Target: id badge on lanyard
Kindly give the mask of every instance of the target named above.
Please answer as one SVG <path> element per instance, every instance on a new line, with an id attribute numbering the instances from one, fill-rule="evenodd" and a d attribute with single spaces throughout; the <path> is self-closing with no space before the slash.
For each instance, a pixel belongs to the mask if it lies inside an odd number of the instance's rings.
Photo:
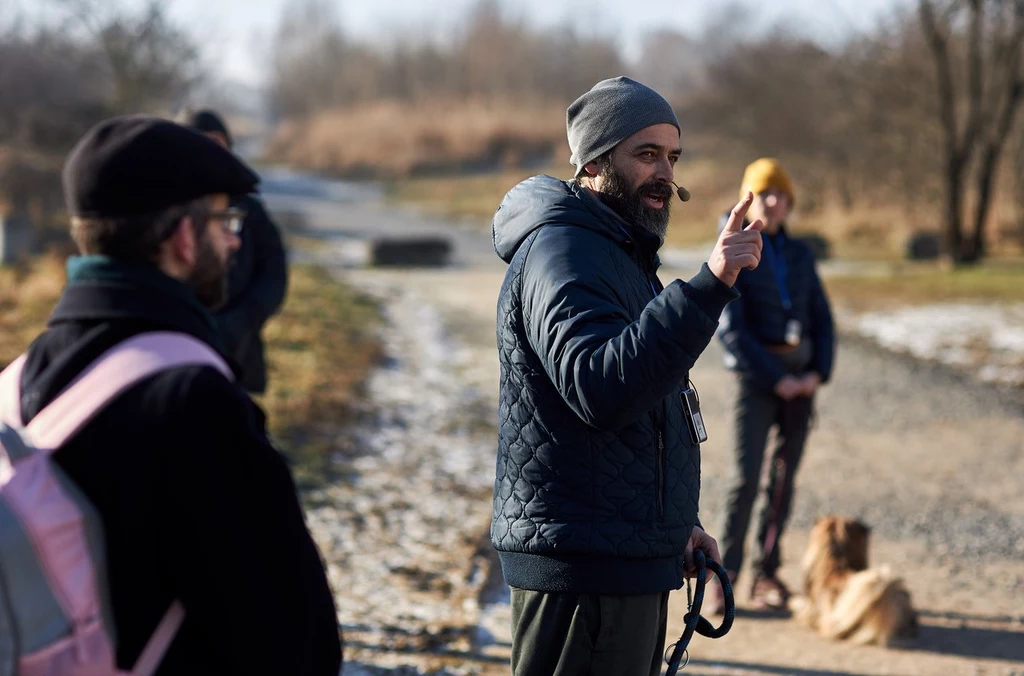
<path id="1" fill-rule="evenodd" d="M 680 395 L 683 407 L 685 419 L 692 443 L 696 445 L 707 441 L 708 437 L 701 412 L 700 405 L 699 396 L 692 383 L 688 381 L 688 387 Z"/>
<path id="2" fill-rule="evenodd" d="M 801 342 L 802 332 L 802 325 L 800 321 L 795 319 L 789 319 L 786 324 L 785 341 L 788 345 L 795 346 Z"/>

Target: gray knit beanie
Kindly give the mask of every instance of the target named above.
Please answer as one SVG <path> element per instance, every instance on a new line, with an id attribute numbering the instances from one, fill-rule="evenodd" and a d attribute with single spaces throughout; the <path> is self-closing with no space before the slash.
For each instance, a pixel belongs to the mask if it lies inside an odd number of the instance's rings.
<path id="1" fill-rule="evenodd" d="M 671 124 L 680 129 L 677 118 L 671 106 L 662 96 L 652 89 L 627 77 L 622 76 L 601 81 L 571 104 L 567 110 L 566 121 L 568 142 L 572 153 L 570 161 L 576 168 L 576 177 L 580 175 L 585 165 L 597 158 L 636 132 L 653 125 L 663 123 Z"/>

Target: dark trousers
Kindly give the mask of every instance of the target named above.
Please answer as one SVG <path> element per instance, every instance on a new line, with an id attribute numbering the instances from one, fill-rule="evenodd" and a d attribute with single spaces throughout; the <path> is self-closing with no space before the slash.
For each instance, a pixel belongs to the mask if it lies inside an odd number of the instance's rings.
<path id="1" fill-rule="evenodd" d="M 511 672 L 513 676 L 657 676 L 662 670 L 665 645 L 669 592 L 635 596 L 606 596 L 564 593 L 548 593 L 511 588 L 511 619 L 512 631 Z"/>
<path id="2" fill-rule="evenodd" d="M 754 503 L 757 497 L 768 435 L 773 426 L 778 426 L 777 440 L 772 453 L 766 502 L 758 521 L 758 550 L 753 563 L 755 571 L 774 576 L 780 564 L 779 540 L 790 513 L 795 476 L 804 450 L 813 410 L 813 398 L 799 397 L 787 402 L 771 392 L 766 392 L 741 379 L 735 418 L 735 463 L 729 489 L 725 525 L 720 534 L 724 568 L 738 574 L 745 559 L 743 549 Z"/>

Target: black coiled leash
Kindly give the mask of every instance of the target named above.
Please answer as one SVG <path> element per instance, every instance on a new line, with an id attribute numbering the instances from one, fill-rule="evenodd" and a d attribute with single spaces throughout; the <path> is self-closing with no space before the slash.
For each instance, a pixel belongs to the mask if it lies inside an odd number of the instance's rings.
<path id="1" fill-rule="evenodd" d="M 694 557 L 696 572 L 696 589 L 687 613 L 684 617 L 685 627 L 680 639 L 666 650 L 666 657 L 671 650 L 671 656 L 665 658 L 668 665 L 666 676 L 675 676 L 680 668 L 685 667 L 689 659 L 687 648 L 695 632 L 710 638 L 721 638 L 730 630 L 735 618 L 735 604 L 732 584 L 725 569 L 717 562 L 707 560 L 703 551 L 695 550 Z M 707 579 L 707 572 L 709 568 L 715 573 L 722 585 L 724 598 L 724 619 L 717 629 L 706 619 L 700 615 Z M 682 662 L 685 654 L 686 661 Z"/>

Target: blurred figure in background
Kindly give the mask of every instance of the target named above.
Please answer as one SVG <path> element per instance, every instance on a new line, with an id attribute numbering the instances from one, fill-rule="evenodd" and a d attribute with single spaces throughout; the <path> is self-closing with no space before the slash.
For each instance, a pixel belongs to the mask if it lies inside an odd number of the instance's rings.
<path id="1" fill-rule="evenodd" d="M 242 367 L 242 384 L 249 392 L 260 394 L 266 390 L 267 379 L 263 340 L 261 334 L 263 326 L 280 308 L 286 295 L 288 278 L 286 255 L 279 229 L 269 216 L 261 201 L 254 195 L 247 194 L 233 199 L 231 206 L 245 212 L 240 238 L 240 247 L 234 255 L 228 279 L 228 297 L 226 303 L 214 316 L 227 353 Z M 186 110 L 179 121 L 197 130 L 229 149 L 233 148 L 232 138 L 222 118 L 211 109 Z"/>
<path id="2" fill-rule="evenodd" d="M 791 180 L 777 161 L 762 157 L 745 168 L 740 194 L 751 191 L 755 196 L 746 218 L 763 221 L 763 265 L 740 271 L 735 287 L 741 298 L 726 306 L 718 333 L 726 351 L 726 366 L 738 375 L 738 398 L 735 409 L 734 449 L 735 464 L 722 536 L 723 563 L 735 581 L 744 559 L 743 549 L 758 488 L 768 435 L 773 426 L 777 429 L 766 504 L 758 519 L 758 550 L 753 564 L 752 601 L 761 608 L 784 609 L 790 593 L 776 575 L 780 562 L 779 541 L 790 512 L 795 476 L 810 428 L 815 391 L 830 378 L 834 357 L 834 329 L 829 303 L 818 276 L 812 251 L 803 243 L 789 236 L 784 223 L 796 201 Z M 706 607 L 709 612 L 722 612 L 722 590 L 717 585 Z M 721 231 L 730 215 L 725 213 L 718 227 Z"/>

